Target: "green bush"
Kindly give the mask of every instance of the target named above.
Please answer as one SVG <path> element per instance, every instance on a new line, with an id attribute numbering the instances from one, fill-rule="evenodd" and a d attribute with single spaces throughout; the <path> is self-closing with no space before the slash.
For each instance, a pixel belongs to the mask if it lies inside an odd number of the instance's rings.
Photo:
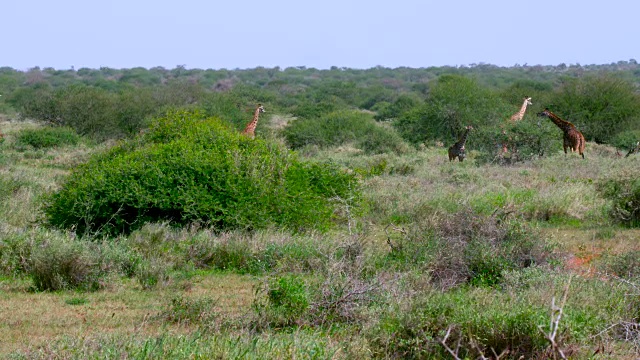
<path id="1" fill-rule="evenodd" d="M 254 304 L 254 309 L 257 313 L 261 321 L 265 321 L 268 325 L 277 327 L 286 326 L 290 326 L 300 322 L 308 310 L 310 302 L 309 295 L 306 285 L 303 279 L 295 275 L 286 275 L 284 276 L 271 279 L 263 288 L 258 288 L 259 292 L 264 292 L 264 297 L 260 296 L 256 297 Z"/>
<path id="2" fill-rule="evenodd" d="M 640 97 L 637 93 L 635 85 L 631 81 L 609 74 L 602 75 L 590 75 L 582 77 L 564 79 L 563 84 L 554 98 L 556 111 L 562 118 L 575 124 L 585 136 L 588 141 L 595 141 L 599 143 L 611 143 L 615 136 L 624 131 L 640 129 Z"/>
<path id="3" fill-rule="evenodd" d="M 597 184 L 597 188 L 602 195 L 611 201 L 610 217 L 615 221 L 626 226 L 632 227 L 636 227 L 640 226 L 640 179 L 635 175 L 631 175 L 633 176 L 614 179 L 607 179 L 602 181 Z"/>
<path id="4" fill-rule="evenodd" d="M 604 270 L 611 272 L 617 276 L 629 279 L 636 279 L 640 278 L 640 251 L 631 251 L 623 254 L 608 255 L 603 258 L 603 266 Z"/>
<path id="5" fill-rule="evenodd" d="M 492 350 L 499 354 L 507 349 L 511 358 L 521 357 L 532 358 L 542 352 L 547 345 L 546 340 L 536 325 L 546 323 L 548 310 L 543 307 L 534 305 L 525 299 L 507 299 L 504 295 L 496 294 L 486 298 L 483 292 L 475 292 L 461 289 L 452 292 L 444 293 L 432 293 L 413 301 L 409 309 L 390 313 L 382 316 L 378 329 L 372 329 L 373 351 L 382 351 L 388 355 L 392 354 L 399 357 L 417 359 L 427 358 L 442 359 L 451 357 L 440 343 L 448 329 L 452 330 L 446 344 L 451 348 L 456 349 L 459 358 L 475 358 L 481 355 L 480 351 L 490 355 Z"/>
<path id="6" fill-rule="evenodd" d="M 401 114 L 414 108 L 421 104 L 421 100 L 417 96 L 413 96 L 408 94 L 401 95 L 391 103 L 387 102 L 380 102 L 376 104 L 373 110 L 378 110 L 374 118 L 379 121 L 390 120 L 398 118 Z"/>
<path id="7" fill-rule="evenodd" d="M 215 118 L 205 118 L 198 112 L 176 111 L 156 120 L 147 134 L 139 140 L 124 142 L 103 154 L 99 154 L 73 172 L 58 191 L 48 198 L 44 210 L 49 224 L 60 228 L 73 229 L 80 234 L 90 233 L 115 234 L 128 233 L 149 222 L 169 222 L 176 225 L 184 225 L 195 222 L 208 224 L 218 230 L 263 228 L 275 225 L 298 231 L 309 229 L 326 230 L 332 223 L 337 198 L 357 200 L 358 187 L 355 175 L 344 172 L 335 165 L 303 162 L 279 144 L 250 139 L 230 129 Z"/>
<path id="8" fill-rule="evenodd" d="M 630 131 L 624 131 L 619 133 L 613 137 L 611 141 L 611 145 L 623 150 L 623 154 L 625 154 L 632 149 L 634 149 L 640 140 L 640 130 L 632 130 Z"/>
<path id="9" fill-rule="evenodd" d="M 480 155 L 476 157 L 476 160 L 481 163 L 496 161 L 514 162 L 527 160 L 555 153 L 558 149 L 562 149 L 562 132 L 554 125 L 549 121 L 546 122 L 542 121 L 533 122 L 528 120 L 523 120 L 513 123 L 506 123 L 497 127 L 483 127 L 474 132 L 470 135 L 472 147 L 480 152 Z M 501 155 L 502 145 L 506 145 L 508 152 Z"/>
<path id="10" fill-rule="evenodd" d="M 459 139 L 461 129 L 468 125 L 472 125 L 476 130 L 490 128 L 496 128 L 495 133 L 499 133 L 497 126 L 507 120 L 512 108 L 495 94 L 477 84 L 476 80 L 456 75 L 444 75 L 439 77 L 424 104 L 402 113 L 393 124 L 404 139 L 414 144 L 419 144 L 429 140 L 440 141 L 451 145 Z M 489 144 L 482 147 L 493 146 L 494 140 Z M 470 136 L 469 141 L 473 141 Z"/>
<path id="11" fill-rule="evenodd" d="M 21 148 L 28 146 L 38 149 L 43 149 L 63 146 L 68 145 L 75 145 L 79 143 L 80 137 L 73 129 L 65 127 L 41 127 L 43 128 L 31 129 L 22 129 L 16 136 L 15 146 Z"/>
<path id="12" fill-rule="evenodd" d="M 285 128 L 284 133 L 287 142 L 292 148 L 297 149 L 309 145 L 315 145 L 323 148 L 351 143 L 370 154 L 390 152 L 402 153 L 407 151 L 407 146 L 393 129 L 387 129 L 376 124 L 370 114 L 357 111 L 342 110 L 324 115 L 318 119 L 299 119 L 291 123 Z"/>

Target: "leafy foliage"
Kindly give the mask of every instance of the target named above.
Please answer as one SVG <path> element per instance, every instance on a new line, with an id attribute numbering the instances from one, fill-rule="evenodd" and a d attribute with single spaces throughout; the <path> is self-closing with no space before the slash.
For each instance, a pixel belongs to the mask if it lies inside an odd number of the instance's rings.
<path id="1" fill-rule="evenodd" d="M 612 206 L 610 210 L 610 215 L 614 221 L 618 222 L 627 226 L 634 227 L 640 226 L 640 179 L 635 175 L 631 176 L 605 180 L 597 184 L 599 191 L 608 199 L 612 202 Z"/>
<path id="2" fill-rule="evenodd" d="M 301 319 L 307 313 L 310 303 L 310 297 L 304 280 L 298 276 L 294 275 L 287 275 L 272 279 L 262 288 L 257 290 L 264 291 L 266 295 L 264 299 L 257 298 L 254 304 L 254 308 L 260 316 L 264 318 L 270 326 L 291 326 Z"/>
<path id="3" fill-rule="evenodd" d="M 597 76 L 587 76 L 575 79 L 565 79 L 555 98 L 555 104 L 561 117 L 574 123 L 583 133 L 588 140 L 604 143 L 608 143 L 619 133 L 630 130 L 640 130 L 638 123 L 640 119 L 640 97 L 637 93 L 635 87 L 631 82 L 612 75 L 601 75 Z"/>
<path id="4" fill-rule="evenodd" d="M 507 108 L 500 98 L 496 95 L 478 85 L 478 83 L 472 79 L 460 76 L 448 75 L 440 77 L 432 88 L 429 95 L 424 104 L 402 114 L 394 124 L 403 138 L 412 143 L 417 144 L 430 140 L 438 140 L 447 144 L 457 141 L 461 130 L 470 125 L 477 129 L 489 129 L 494 128 L 507 117 Z M 497 128 L 494 132 L 498 132 Z"/>
<path id="5" fill-rule="evenodd" d="M 26 129 L 22 130 L 17 134 L 15 146 L 20 148 L 28 146 L 38 149 L 43 149 L 68 145 L 75 145 L 79 143 L 80 138 L 74 130 L 66 127 L 42 127 L 44 128 L 30 129 Z"/>
<path id="6" fill-rule="evenodd" d="M 373 154 L 388 152 L 402 153 L 408 150 L 403 141 L 394 131 L 376 124 L 369 114 L 357 111 L 342 110 L 330 113 L 318 119 L 299 119 L 293 122 L 285 128 L 284 133 L 287 142 L 292 148 L 297 149 L 309 145 L 315 145 L 323 148 L 351 143 L 368 153 Z"/>
<path id="7" fill-rule="evenodd" d="M 112 234 L 127 233 L 149 222 L 168 221 L 178 225 L 195 222 L 206 223 L 220 230 L 237 228 L 252 229 L 278 225 L 294 230 L 325 229 L 330 225 L 334 210 L 333 198 L 338 197 L 348 200 L 357 189 L 355 178 L 330 164 L 304 163 L 279 145 L 259 140 L 251 140 L 232 130 L 215 118 L 205 118 L 198 112 L 176 111 L 156 120 L 148 134 L 136 141 L 125 142 L 103 154 L 96 156 L 73 173 L 58 192 L 52 195 L 45 210 L 50 224 L 62 228 L 71 228 L 80 233 L 103 233 Z"/>

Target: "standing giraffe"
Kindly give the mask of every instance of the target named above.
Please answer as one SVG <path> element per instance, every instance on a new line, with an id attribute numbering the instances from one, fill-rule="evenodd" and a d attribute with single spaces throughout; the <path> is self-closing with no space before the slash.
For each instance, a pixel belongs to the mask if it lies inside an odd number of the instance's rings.
<path id="1" fill-rule="evenodd" d="M 254 137 L 255 139 L 255 129 L 257 126 L 258 121 L 260 113 L 266 112 L 265 111 L 264 107 L 260 104 L 258 104 L 255 110 L 254 115 L 252 121 L 248 123 L 242 134 L 246 135 L 253 139 Z"/>
<path id="2" fill-rule="evenodd" d="M 543 111 L 537 114 L 539 116 L 546 116 L 563 131 L 563 149 L 566 155 L 567 153 L 567 148 L 570 148 L 572 152 L 578 151 L 584 160 L 585 139 L 582 133 L 571 123 L 567 121 L 563 120 L 556 115 L 547 108 Z"/>
<path id="3" fill-rule="evenodd" d="M 469 131 L 474 128 L 470 125 L 466 126 L 466 130 L 459 140 L 459 141 L 452 145 L 448 150 L 449 161 L 453 161 L 457 156 L 460 162 L 462 162 L 466 156 L 465 151 L 465 145 L 469 132 Z"/>
<path id="4" fill-rule="evenodd" d="M 519 111 L 512 115 L 510 118 L 511 121 L 514 122 L 522 120 L 526 111 L 528 105 L 533 105 L 531 101 L 532 98 L 530 97 L 525 96 L 523 100 L 524 100 L 522 105 Z M 505 156 L 503 155 L 509 152 L 508 147 L 508 143 L 504 142 L 503 141 L 500 157 L 501 157 Z M 503 135 L 506 135 L 506 131 L 503 130 Z M 510 137 L 509 140 L 511 140 Z"/>
<path id="5" fill-rule="evenodd" d="M 515 122 L 516 121 L 521 121 L 526 111 L 528 105 L 533 105 L 531 101 L 532 97 L 525 97 L 522 105 L 520 110 L 516 113 L 511 116 L 510 120 Z"/>

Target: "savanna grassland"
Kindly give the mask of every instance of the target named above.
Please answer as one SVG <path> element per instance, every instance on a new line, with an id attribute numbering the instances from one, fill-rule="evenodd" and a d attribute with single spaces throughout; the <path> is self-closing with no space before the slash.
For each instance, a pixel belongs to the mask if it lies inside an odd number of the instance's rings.
<path id="1" fill-rule="evenodd" d="M 16 70 L 0 67 L 0 142 L 0 356 L 15 359 L 66 358 L 376 359 L 522 358 L 635 359 L 640 352 L 640 155 L 633 150 L 640 139 L 639 66 L 631 61 L 611 65 L 501 68 L 483 65 L 467 68 L 320 70 L 302 68 L 237 70 L 142 69 Z M 562 151 L 562 132 L 545 118 L 534 115 L 546 107 L 575 124 L 588 139 L 584 158 Z M 447 148 L 457 140 L 466 125 L 472 125 L 463 162 L 447 160 Z M 240 134 L 258 102 L 265 107 L 253 140 Z M 532 96 L 533 102 L 520 122 L 507 121 L 520 107 L 524 96 Z"/>

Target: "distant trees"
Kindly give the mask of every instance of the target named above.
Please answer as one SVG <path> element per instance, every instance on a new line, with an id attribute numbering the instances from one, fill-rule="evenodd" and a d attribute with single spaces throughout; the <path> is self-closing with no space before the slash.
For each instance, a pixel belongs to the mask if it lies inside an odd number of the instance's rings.
<path id="1" fill-rule="evenodd" d="M 533 149 L 545 143 L 540 136 L 547 133 L 546 122 L 535 121 L 537 128 L 526 126 L 515 127 L 504 123 L 506 119 L 518 109 L 524 96 L 532 96 L 534 104 L 523 121 L 531 121 L 531 114 L 546 106 L 580 128 L 588 140 L 622 146 L 633 139 L 640 130 L 640 96 L 636 90 L 640 85 L 640 65 L 632 59 L 604 65 L 561 64 L 557 66 L 516 66 L 508 68 L 482 64 L 413 69 L 404 67 L 392 69 L 379 66 L 366 70 L 335 67 L 325 70 L 304 67 L 206 70 L 188 69 L 182 64 L 170 70 L 162 67 L 121 69 L 103 67 L 99 69 L 60 70 L 35 67 L 24 72 L 5 67 L 0 68 L 0 112 L 17 111 L 24 117 L 72 127 L 79 133 L 96 139 L 117 138 L 136 133 L 146 125 L 146 121 L 170 108 L 201 108 L 208 116 L 217 116 L 240 130 L 250 118 L 253 107 L 258 103 L 269 104 L 270 113 L 283 113 L 311 121 L 325 121 L 329 115 L 364 109 L 378 121 L 389 121 L 404 140 L 414 144 L 455 141 L 465 125 L 474 125 L 476 130 L 469 143 L 481 152 L 492 153 L 499 142 L 509 138 L 522 149 L 528 140 L 537 142 Z"/>

